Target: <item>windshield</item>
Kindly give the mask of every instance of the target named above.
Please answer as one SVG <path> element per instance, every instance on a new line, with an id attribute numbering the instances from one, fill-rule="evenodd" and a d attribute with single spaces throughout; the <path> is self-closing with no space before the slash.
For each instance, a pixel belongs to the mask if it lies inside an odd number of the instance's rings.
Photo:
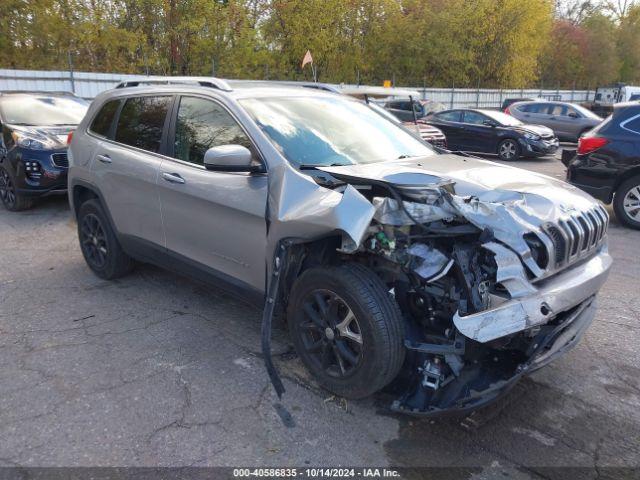
<path id="1" fill-rule="evenodd" d="M 88 103 L 82 99 L 71 97 L 45 96 L 10 95 L 3 98 L 0 103 L 0 108 L 4 121 L 9 124 L 46 126 L 59 125 L 78 125 L 88 109 Z"/>
<path id="2" fill-rule="evenodd" d="M 504 126 L 519 126 L 524 123 L 514 117 L 505 113 L 498 111 L 494 111 L 484 110 L 483 113 L 487 116 Z"/>
<path id="3" fill-rule="evenodd" d="M 242 99 L 240 102 L 275 146 L 288 161 L 296 166 L 322 166 L 372 163 L 416 156 L 436 155 L 435 151 L 403 129 L 369 108 L 365 103 L 336 96 L 337 97 L 302 97 Z"/>
<path id="4" fill-rule="evenodd" d="M 579 112 L 584 116 L 587 118 L 589 118 L 597 120 L 602 120 L 602 118 L 590 110 L 581 106 L 581 105 L 574 104 L 572 107 L 573 108 Z"/>

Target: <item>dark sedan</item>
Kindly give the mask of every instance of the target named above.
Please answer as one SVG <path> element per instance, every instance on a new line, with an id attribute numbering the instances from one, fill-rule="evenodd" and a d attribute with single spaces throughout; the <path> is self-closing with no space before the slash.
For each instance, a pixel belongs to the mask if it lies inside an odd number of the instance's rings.
<path id="1" fill-rule="evenodd" d="M 554 153 L 558 148 L 559 143 L 552 130 L 543 126 L 525 124 L 510 115 L 494 110 L 468 109 L 457 109 L 438 112 L 427 117 L 425 121 L 437 127 L 443 131 L 447 140 L 448 148 L 455 151 L 460 151 L 490 154 L 497 154 L 500 159 L 509 161 L 528 156 L 541 156 Z"/>
<path id="2" fill-rule="evenodd" d="M 68 163 L 67 154 L 67 138 L 84 116 L 88 106 L 87 102 L 71 94 L 40 92 L 0 92 L 0 126 L 2 134 L 0 138 L 0 200 L 7 209 L 13 211 L 23 210 L 32 206 L 35 198 L 49 194 L 66 192 Z"/>
<path id="3" fill-rule="evenodd" d="M 637 101 L 615 105 L 613 114 L 597 127 L 579 139 L 577 156 L 563 155 L 563 161 L 568 164 L 567 181 L 584 190 L 605 203 L 612 203 L 617 218 L 624 224 L 635 229 L 640 229 L 640 105 Z"/>

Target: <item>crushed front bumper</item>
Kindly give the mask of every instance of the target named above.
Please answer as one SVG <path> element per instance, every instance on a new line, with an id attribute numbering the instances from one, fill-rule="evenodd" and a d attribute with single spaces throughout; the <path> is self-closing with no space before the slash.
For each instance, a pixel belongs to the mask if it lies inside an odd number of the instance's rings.
<path id="1" fill-rule="evenodd" d="M 417 388 L 412 389 L 392 404 L 391 409 L 398 412 L 421 416 L 459 415 L 478 409 L 495 401 L 504 395 L 524 376 L 546 365 L 575 347 L 584 333 L 593 321 L 597 307 L 595 297 L 591 297 L 564 314 L 562 319 L 557 325 L 545 327 L 532 340 L 532 348 L 527 352 L 528 358 L 521 363 L 508 365 L 508 356 L 496 357 L 491 360 L 479 363 L 471 368 L 463 370 L 460 376 L 439 392 L 434 392 L 417 383 Z"/>
<path id="2" fill-rule="evenodd" d="M 554 137 L 553 139 L 527 140 L 524 139 L 520 141 L 523 145 L 523 154 L 530 156 L 540 156 L 552 154 L 556 152 L 559 147 L 559 143 L 558 139 Z"/>
<path id="3" fill-rule="evenodd" d="M 586 299 L 595 295 L 607 279 L 612 262 L 611 257 L 603 246 L 595 256 L 534 285 L 535 292 L 520 298 L 511 299 L 494 308 L 466 316 L 454 315 L 454 323 L 457 329 L 468 338 L 483 343 L 541 325 L 548 323 L 554 317 L 578 305 Z"/>
<path id="4" fill-rule="evenodd" d="M 434 382 L 427 381 L 431 374 L 427 366 L 431 357 L 418 352 L 408 352 L 408 370 L 412 374 L 400 382 L 397 391 L 404 392 L 392 405 L 392 410 L 417 415 L 433 416 L 464 413 L 491 403 L 510 390 L 521 377 L 544 366 L 576 345 L 594 318 L 596 309 L 596 295 L 608 276 L 612 261 L 604 244 L 596 255 L 553 276 L 520 289 L 520 297 L 510 299 L 491 309 L 462 317 L 456 314 L 453 322 L 465 342 L 455 341 L 456 350 L 447 349 L 441 357 L 449 365 L 458 365 L 456 371 L 434 388 Z M 504 275 L 519 273 L 509 270 Z"/>

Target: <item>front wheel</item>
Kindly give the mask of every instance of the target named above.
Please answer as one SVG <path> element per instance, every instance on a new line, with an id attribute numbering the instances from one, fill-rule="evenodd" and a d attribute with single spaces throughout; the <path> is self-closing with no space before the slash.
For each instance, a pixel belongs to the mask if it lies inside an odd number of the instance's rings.
<path id="1" fill-rule="evenodd" d="M 636 176 L 631 178 L 620 185 L 616 191 L 613 203 L 614 210 L 619 221 L 629 227 L 640 230 L 640 176 Z"/>
<path id="2" fill-rule="evenodd" d="M 381 389 L 395 378 L 404 360 L 404 330 L 400 311 L 385 285 L 372 271 L 360 265 L 348 264 L 339 267 L 315 268 L 305 271 L 294 284 L 288 304 L 287 318 L 292 341 L 302 361 L 322 386 L 333 393 L 348 398 L 363 398 Z"/>
<path id="3" fill-rule="evenodd" d="M 501 160 L 506 161 L 511 161 L 515 160 L 519 158 L 521 153 L 521 149 L 517 141 L 513 139 L 504 139 L 498 146 L 498 155 Z"/>
<path id="4" fill-rule="evenodd" d="M 4 167 L 0 167 L 0 199 L 7 210 L 14 211 L 19 211 L 28 209 L 32 207 L 34 203 L 33 199 L 29 198 L 17 193 L 14 180 L 8 171 Z"/>

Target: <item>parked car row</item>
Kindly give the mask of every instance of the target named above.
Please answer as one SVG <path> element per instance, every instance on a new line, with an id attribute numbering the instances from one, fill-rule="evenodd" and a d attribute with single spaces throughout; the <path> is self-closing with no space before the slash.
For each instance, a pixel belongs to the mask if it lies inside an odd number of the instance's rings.
<path id="1" fill-rule="evenodd" d="M 68 151 L 68 191 L 82 253 L 89 268 L 102 279 L 114 279 L 130 273 L 137 262 L 153 263 L 230 289 L 263 306 L 263 350 L 267 370 L 279 395 L 284 390 L 270 355 L 270 328 L 276 306 L 283 314 L 298 356 L 321 385 L 329 391 L 348 398 L 361 398 L 385 388 L 397 398 L 390 408 L 420 416 L 475 409 L 497 399 L 518 380 L 568 351 L 576 344 L 595 316 L 595 296 L 607 277 L 612 262 L 606 248 L 608 215 L 593 198 L 566 183 L 522 170 L 433 148 L 380 108 L 346 95 L 288 86 L 266 87 L 217 79 L 177 78 L 124 84 L 97 97 L 75 129 Z M 546 130 L 524 126 L 501 112 L 462 110 L 445 122 L 486 129 L 483 134 L 525 150 L 550 135 Z M 5 154 L 2 163 L 26 175 L 32 145 L 23 140 L 24 150 Z M 71 127 L 71 119 L 47 120 L 46 124 L 65 123 L 54 135 L 60 142 Z M 27 119 L 7 124 L 12 133 L 19 123 L 38 122 L 38 108 Z"/>

